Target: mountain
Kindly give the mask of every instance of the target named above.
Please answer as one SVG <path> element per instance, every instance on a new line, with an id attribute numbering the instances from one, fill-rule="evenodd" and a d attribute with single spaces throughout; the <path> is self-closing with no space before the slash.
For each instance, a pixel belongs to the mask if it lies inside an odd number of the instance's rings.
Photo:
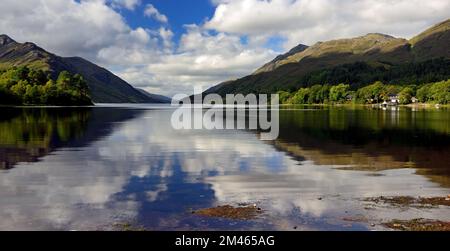
<path id="1" fill-rule="evenodd" d="M 377 80 L 395 83 L 406 81 L 417 81 L 434 80 L 440 78 L 450 77 L 450 19 L 432 27 L 410 40 L 377 33 L 372 33 L 355 38 L 334 40 L 325 42 L 319 42 L 312 46 L 299 45 L 287 53 L 277 57 L 257 70 L 252 74 L 237 80 L 222 83 L 209 89 L 205 93 L 216 93 L 223 95 L 230 93 L 271 93 L 282 90 L 293 90 L 315 84 L 335 84 L 346 82 L 357 87 Z"/>
<path id="2" fill-rule="evenodd" d="M 308 48 L 308 46 L 307 45 L 299 44 L 299 45 L 293 48 L 288 52 L 284 54 L 277 56 L 275 59 L 268 63 L 263 66 L 257 70 L 254 74 L 256 74 L 264 72 L 271 71 L 275 69 L 279 66 L 279 63 L 285 60 L 291 56 L 296 54 L 302 52 Z"/>
<path id="3" fill-rule="evenodd" d="M 49 72 L 54 78 L 62 71 L 68 71 L 74 74 L 77 73 L 81 74 L 87 82 L 91 91 L 92 100 L 96 103 L 161 103 L 161 99 L 153 99 L 150 95 L 146 95 L 139 91 L 123 80 L 106 69 L 99 66 L 79 57 L 60 57 L 45 50 L 33 43 L 28 42 L 24 43 L 18 43 L 6 35 L 0 35 L 0 69 L 9 68 L 15 66 L 27 66 L 31 68 L 43 70 Z"/>
<path id="4" fill-rule="evenodd" d="M 142 89 L 138 88 L 135 89 L 137 90 L 148 97 L 149 98 L 153 100 L 158 101 L 157 103 L 171 103 L 172 101 L 172 99 L 168 97 L 161 95 L 153 94 L 146 91 Z"/>
<path id="5" fill-rule="evenodd" d="M 411 39 L 410 42 L 417 58 L 423 60 L 444 56 L 445 57 L 450 57 L 450 19 L 445 21 L 434 26 L 420 34 Z"/>

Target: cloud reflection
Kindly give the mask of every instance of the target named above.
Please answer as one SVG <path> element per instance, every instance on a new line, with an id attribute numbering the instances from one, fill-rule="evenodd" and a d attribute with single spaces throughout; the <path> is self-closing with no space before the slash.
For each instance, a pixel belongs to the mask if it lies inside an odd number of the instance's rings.
<path id="1" fill-rule="evenodd" d="M 15 169 L 0 171 L 0 229 L 107 229 L 113 222 L 136 221 L 154 229 L 223 229 L 236 227 L 213 222 L 200 221 L 187 213 L 190 208 L 199 208 L 225 204 L 256 203 L 265 209 L 267 216 L 263 224 L 261 219 L 251 223 L 255 229 L 285 229 L 300 223 L 311 229 L 340 229 L 343 223 L 338 220 L 346 211 L 356 214 L 371 215 L 357 198 L 385 195 L 444 195 L 449 193 L 449 189 L 444 189 L 422 176 L 416 175 L 412 169 L 387 170 L 382 172 L 383 176 L 369 176 L 369 172 L 347 171 L 337 170 L 343 165 L 319 165 L 311 160 L 301 161 L 259 140 L 257 134 L 247 131 L 174 131 L 170 125 L 171 110 L 146 110 L 137 117 L 119 123 L 112 121 L 114 128 L 108 135 L 81 147 L 63 147 L 34 163 L 19 163 Z M 379 212 L 386 217 L 410 217 L 411 211 L 400 212 L 396 209 Z M 421 217 L 449 216 L 446 210 L 431 209 L 421 213 Z"/>

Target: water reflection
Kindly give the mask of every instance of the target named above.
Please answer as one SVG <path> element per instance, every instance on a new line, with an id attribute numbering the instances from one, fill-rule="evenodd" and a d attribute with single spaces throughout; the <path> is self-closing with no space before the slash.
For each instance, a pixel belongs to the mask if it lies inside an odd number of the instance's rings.
<path id="1" fill-rule="evenodd" d="M 344 169 L 375 171 L 402 168 L 418 168 L 417 172 L 425 175 L 446 187 L 450 187 L 450 111 L 426 110 L 395 109 L 387 111 L 375 109 L 321 109 L 306 111 L 293 111 L 281 113 L 281 136 L 274 144 L 276 148 L 287 152 L 293 156 L 314 161 L 317 165 L 340 165 Z"/>
<path id="2" fill-rule="evenodd" d="M 215 229 L 291 229 L 294 225 L 302 229 L 369 229 L 368 224 L 343 222 L 342 218 L 349 215 L 361 215 L 374 220 L 417 216 L 445 220 L 450 218 L 448 209 L 440 208 L 418 211 L 387 208 L 367 211 L 359 199 L 368 196 L 393 195 L 445 195 L 450 192 L 445 186 L 449 166 L 437 159 L 446 160 L 449 149 L 449 118 L 447 113 L 429 114 L 383 114 L 383 111 L 317 110 L 285 111 L 281 113 L 281 138 L 274 142 L 261 142 L 256 132 L 247 131 L 174 131 L 170 125 L 171 110 L 151 107 L 127 108 L 108 107 L 81 111 L 13 110 L 1 120 L 2 133 L 0 147 L 21 156 L 24 150 L 29 155 L 35 149 L 46 149 L 32 158 L 21 157 L 12 162 L 10 155 L 1 155 L 0 160 L 13 169 L 0 171 L 0 229 L 109 229 L 114 222 L 135 222 L 150 229 L 174 230 Z M 219 205 L 255 202 L 266 210 L 263 217 L 249 222 L 203 218 L 191 214 L 191 210 Z M 442 171 L 417 175 L 429 166 L 421 167 L 421 155 L 430 156 L 426 163 Z M 378 170 L 382 176 L 369 175 Z M 66 133 L 59 133 L 59 127 Z M 406 160 L 402 154 L 411 157 Z"/>
<path id="3" fill-rule="evenodd" d="M 62 109 L 58 108 L 49 109 L 39 108 L 2 108 L 2 112 L 0 118 L 0 169 L 8 169 L 13 168 L 18 162 L 35 162 L 55 149 L 63 147 L 81 147 L 94 141 L 109 133 L 112 129 L 113 123 L 123 121 L 135 117 L 139 111 L 130 112 L 128 111 L 118 110 L 112 113 L 103 109 L 79 108 L 66 108 Z"/>

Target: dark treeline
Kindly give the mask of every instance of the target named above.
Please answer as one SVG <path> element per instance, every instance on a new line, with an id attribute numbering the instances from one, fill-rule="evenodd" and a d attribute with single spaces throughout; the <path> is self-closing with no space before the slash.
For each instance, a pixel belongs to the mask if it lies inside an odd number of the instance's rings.
<path id="1" fill-rule="evenodd" d="M 379 64 L 378 66 L 370 65 L 364 62 L 359 62 L 351 64 L 347 64 L 328 69 L 312 72 L 299 79 L 291 87 L 284 91 L 294 91 L 302 87 L 309 87 L 316 84 L 327 84 L 334 85 L 342 83 L 349 84 L 353 90 L 355 90 L 370 83 L 379 82 L 401 85 L 420 85 L 424 83 L 430 83 L 450 79 L 450 59 L 439 58 L 441 59 L 434 59 L 422 62 L 413 62 L 400 65 Z"/>
<path id="2" fill-rule="evenodd" d="M 52 79 L 49 74 L 41 70 L 36 70 L 25 67 L 15 67 L 5 70 L 0 70 L 0 104 L 9 105 L 59 105 L 66 106 L 89 105 L 93 104 L 91 100 L 88 85 L 81 75 L 77 74 L 73 75 L 66 71 L 61 71 L 56 80 Z"/>
<path id="3" fill-rule="evenodd" d="M 439 58 L 421 62 L 415 62 L 399 65 L 386 65 L 379 64 L 376 66 L 361 62 L 343 65 L 332 68 L 310 73 L 301 78 L 292 85 L 286 89 L 278 92 L 282 103 L 291 104 L 352 103 L 381 103 L 385 101 L 389 101 L 392 96 L 396 96 L 399 104 L 408 104 L 412 102 L 448 104 L 450 100 L 450 59 Z"/>

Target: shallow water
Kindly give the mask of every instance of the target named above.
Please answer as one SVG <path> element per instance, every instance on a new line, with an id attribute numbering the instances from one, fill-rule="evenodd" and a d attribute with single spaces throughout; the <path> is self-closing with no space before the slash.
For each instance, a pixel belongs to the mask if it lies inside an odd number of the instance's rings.
<path id="1" fill-rule="evenodd" d="M 258 132 L 247 130 L 200 130 L 174 131 L 170 124 L 172 109 L 165 106 L 125 105 L 118 107 L 113 105 L 93 108 L 1 108 L 0 123 L 0 230 L 111 230 L 118 223 L 128 223 L 151 230 L 312 230 L 365 230 L 384 229 L 380 224 L 391 219 L 405 219 L 422 218 L 450 221 L 449 207 L 423 208 L 409 208 L 370 204 L 365 198 L 379 196 L 447 196 L 450 192 L 450 110 L 414 110 L 406 108 L 385 110 L 365 108 L 323 108 L 299 107 L 280 111 L 280 138 L 274 141 L 260 141 Z M 193 210 L 223 205 L 255 204 L 264 211 L 257 219 L 245 221 L 211 218 L 193 215 Z"/>

